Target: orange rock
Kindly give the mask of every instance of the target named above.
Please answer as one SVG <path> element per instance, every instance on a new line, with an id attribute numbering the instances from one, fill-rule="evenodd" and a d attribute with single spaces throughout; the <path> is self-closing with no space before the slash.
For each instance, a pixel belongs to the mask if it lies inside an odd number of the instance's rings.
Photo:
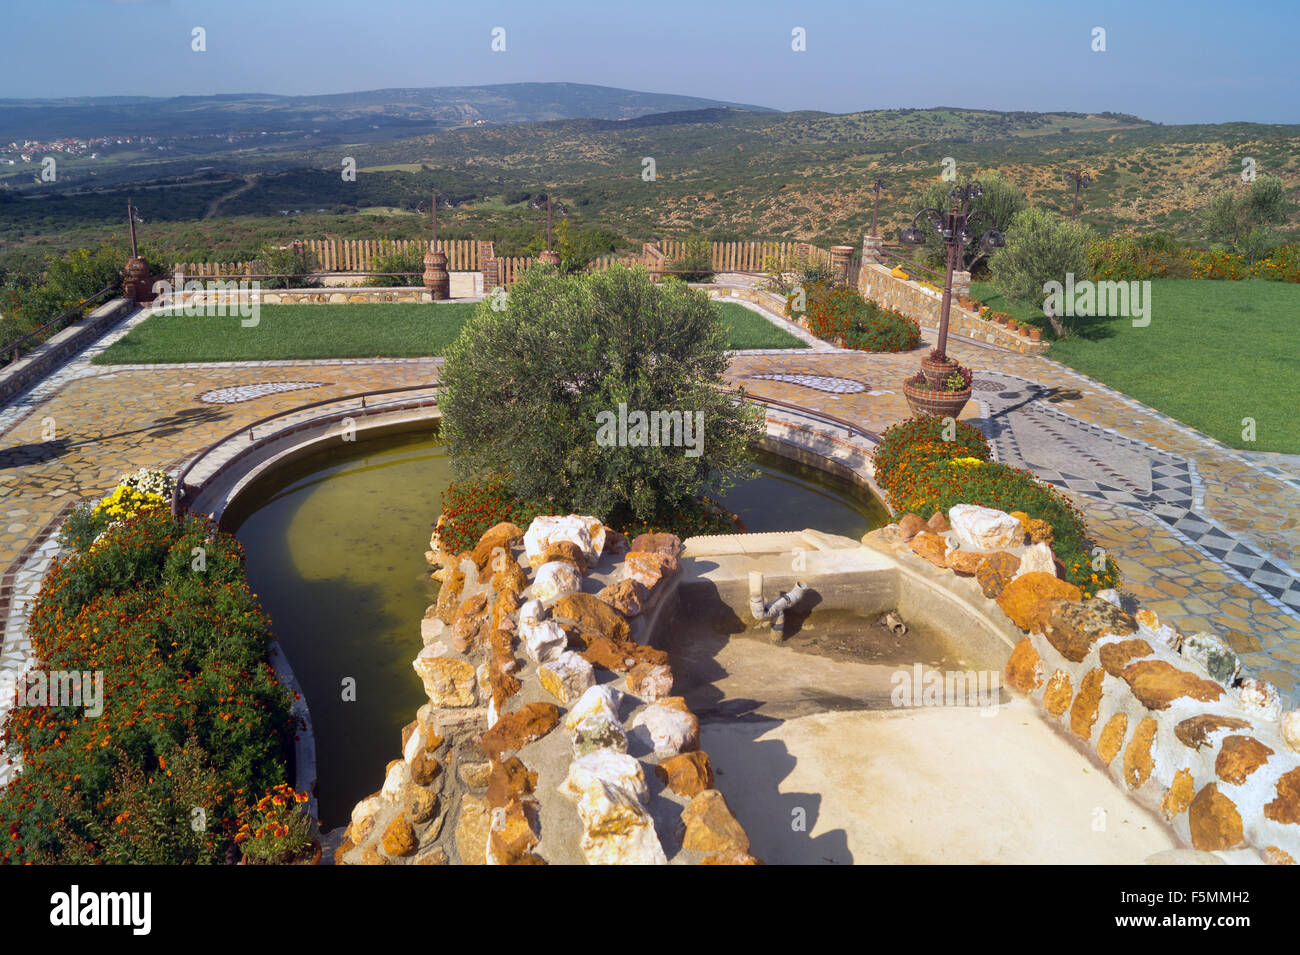
<path id="1" fill-rule="evenodd" d="M 701 751 L 678 754 L 663 760 L 655 767 L 655 773 L 671 791 L 679 795 L 694 796 L 706 790 L 712 789 L 714 784 L 714 775 L 708 755 Z"/>
<path id="2" fill-rule="evenodd" d="M 1006 585 L 997 596 L 997 604 L 1020 629 L 1028 631 L 1041 631 L 1045 627 L 1048 616 L 1057 602 L 1064 600 L 1078 601 L 1083 597 L 1079 588 L 1050 574 L 1039 572 L 1030 572 L 1016 578 Z"/>
<path id="3" fill-rule="evenodd" d="M 666 664 L 657 664 L 643 661 L 635 664 L 628 673 L 625 682 L 629 692 L 649 703 L 657 702 L 670 695 L 674 681 L 671 668 Z"/>
<path id="4" fill-rule="evenodd" d="M 1277 846 L 1267 846 L 1261 853 L 1261 858 L 1265 865 L 1296 865 L 1295 859 L 1289 853 Z"/>
<path id="5" fill-rule="evenodd" d="M 1026 636 L 1016 645 L 1006 665 L 1005 674 L 1006 681 L 1009 686 L 1027 695 L 1042 685 L 1042 664 L 1040 656 L 1034 648 L 1030 638 Z"/>
<path id="6" fill-rule="evenodd" d="M 418 845 L 418 841 L 410 824 L 403 814 L 399 814 L 384 831 L 381 841 L 382 848 L 390 855 L 398 857 L 409 855 L 414 852 Z"/>
<path id="7" fill-rule="evenodd" d="M 1154 651 L 1147 641 L 1140 638 L 1136 638 L 1103 645 L 1099 652 L 1099 661 L 1109 675 L 1119 678 L 1124 668 L 1131 660 L 1151 655 Z"/>
<path id="8" fill-rule="evenodd" d="M 1189 748 L 1198 749 L 1209 742 L 1209 736 L 1216 731 L 1224 729 L 1251 729 L 1251 724 L 1244 719 L 1214 714 L 1202 714 L 1182 720 L 1176 725 L 1174 730 L 1176 738 Z"/>
<path id="9" fill-rule="evenodd" d="M 907 513 L 898 522 L 900 538 L 905 542 L 909 541 L 925 528 L 925 523 L 921 517 L 913 513 Z"/>
<path id="10" fill-rule="evenodd" d="M 957 573 L 966 576 L 973 576 L 981 565 L 989 555 L 983 552 L 956 549 L 948 553 L 945 558 L 945 566 Z"/>
<path id="11" fill-rule="evenodd" d="M 1252 773 L 1266 762 L 1269 756 L 1274 755 L 1274 750 L 1253 737 L 1241 735 L 1232 735 L 1224 739 L 1216 759 L 1215 766 L 1216 775 L 1226 782 L 1238 785 L 1242 784 Z"/>
<path id="12" fill-rule="evenodd" d="M 488 593 L 484 591 L 467 598 L 461 606 L 452 622 L 452 642 L 455 649 L 463 653 L 473 652 L 486 637 L 489 621 Z"/>
<path id="13" fill-rule="evenodd" d="M 726 851 L 710 855 L 701 861 L 699 865 L 763 865 L 762 861 L 745 852 L 733 851 Z"/>
<path id="14" fill-rule="evenodd" d="M 1211 783 L 1201 789 L 1192 801 L 1188 810 L 1188 818 L 1193 847 L 1205 851 L 1219 851 L 1233 848 L 1243 843 L 1243 824 L 1239 813 L 1233 801 L 1218 791 L 1217 784 Z"/>
<path id="15" fill-rule="evenodd" d="M 910 540 L 909 546 L 914 553 L 941 568 L 946 568 L 945 556 L 947 547 L 945 540 L 937 535 L 922 531 Z"/>
<path id="16" fill-rule="evenodd" d="M 507 589 L 499 592 L 493 605 L 492 622 L 492 630 L 499 630 L 510 614 L 519 609 L 523 601 L 519 593 L 513 590 Z"/>
<path id="17" fill-rule="evenodd" d="M 492 588 L 499 592 L 510 591 L 520 595 L 528 587 L 529 581 L 526 573 L 518 563 L 512 560 L 506 563 L 502 569 L 493 574 L 491 581 Z"/>
<path id="18" fill-rule="evenodd" d="M 976 568 L 975 577 L 985 597 L 995 599 L 1012 579 L 1020 565 L 1020 559 L 1014 555 L 1000 551 L 989 555 Z"/>
<path id="19" fill-rule="evenodd" d="M 669 577 L 676 573 L 678 568 L 678 559 L 673 555 L 632 550 L 625 555 L 622 571 L 624 578 L 638 581 L 649 591 L 653 591 L 660 581 Z"/>
<path id="20" fill-rule="evenodd" d="M 1067 601 L 1054 605 L 1046 620 L 1045 637 L 1068 660 L 1077 663 L 1084 659 L 1098 639 L 1108 634 L 1123 635 L 1134 633 L 1138 627 L 1133 617 L 1106 601 L 1094 598 L 1082 602 Z"/>
<path id="21" fill-rule="evenodd" d="M 1090 739 L 1093 726 L 1096 720 L 1103 689 L 1103 684 L 1106 673 L 1102 668 L 1094 668 L 1085 675 L 1081 682 L 1079 691 L 1072 705 L 1070 715 L 1071 729 L 1077 737 L 1086 741 Z"/>
<path id="22" fill-rule="evenodd" d="M 625 673 L 635 664 L 635 658 L 624 652 L 622 643 L 605 636 L 597 636 L 589 642 L 586 648 L 581 654 L 592 665 L 614 672 Z"/>
<path id="23" fill-rule="evenodd" d="M 1162 710 L 1167 708 L 1173 700 L 1186 697 L 1203 702 L 1215 702 L 1224 695 L 1223 688 L 1217 683 L 1200 677 L 1189 671 L 1180 669 L 1163 660 L 1142 660 L 1125 667 L 1121 675 L 1141 703 L 1149 710 Z"/>
<path id="24" fill-rule="evenodd" d="M 420 786 L 426 786 L 431 784 L 440 770 L 439 760 L 426 748 L 415 755 L 409 764 L 411 781 Z"/>
<path id="25" fill-rule="evenodd" d="M 484 571 L 495 571 L 505 564 L 507 559 L 513 560 L 509 548 L 522 542 L 524 531 L 512 523 L 502 522 L 488 529 L 480 539 L 470 556 L 479 572 L 479 581 L 484 582 Z"/>
<path id="26" fill-rule="evenodd" d="M 501 762 L 492 759 L 486 798 L 489 805 L 494 808 L 504 806 L 514 800 L 533 794 L 537 781 L 537 774 L 528 770 L 521 760 L 514 755 Z"/>
<path id="27" fill-rule="evenodd" d="M 1152 747 L 1158 726 L 1155 720 L 1149 717 L 1143 719 L 1138 725 L 1124 755 L 1123 768 L 1123 777 L 1130 789 L 1137 789 L 1147 781 L 1153 768 Z"/>
<path id="28" fill-rule="evenodd" d="M 951 530 L 951 526 L 944 514 L 940 511 L 936 510 L 926 523 L 926 527 L 935 534 L 941 534 Z"/>
<path id="29" fill-rule="evenodd" d="M 465 576 L 457 562 L 448 567 L 445 578 L 440 585 L 439 593 L 435 608 L 435 616 L 447 625 L 452 624 L 460 604 L 460 595 L 463 589 L 465 581 Z"/>
<path id="30" fill-rule="evenodd" d="M 1060 717 L 1069 706 L 1073 695 L 1071 682 L 1065 670 L 1057 669 L 1049 680 L 1044 691 L 1043 702 L 1044 706 L 1053 717 Z"/>
<path id="31" fill-rule="evenodd" d="M 526 704 L 517 711 L 501 715 L 495 725 L 480 736 L 480 745 L 484 753 L 493 759 L 498 759 L 503 752 L 518 749 L 548 734 L 559 723 L 560 711 L 556 705 L 548 702 L 535 702 Z"/>
<path id="32" fill-rule="evenodd" d="M 1161 809 L 1166 819 L 1171 819 L 1186 810 L 1191 803 L 1195 794 L 1194 781 L 1190 770 L 1183 768 L 1176 773 L 1167 792 L 1162 800 Z"/>
<path id="33" fill-rule="evenodd" d="M 543 552 L 542 563 L 558 560 L 567 562 L 574 566 L 581 573 L 585 573 L 587 567 L 586 556 L 580 547 L 574 542 L 565 540 L 558 540 L 548 543 Z"/>
<path id="34" fill-rule="evenodd" d="M 681 541 L 677 536 L 670 533 L 640 534 L 628 546 L 628 551 L 667 555 L 676 558 L 681 554 L 683 547 Z"/>
<path id="35" fill-rule="evenodd" d="M 602 588 L 597 594 L 597 598 L 607 603 L 625 617 L 634 617 L 641 613 L 649 597 L 649 591 L 640 581 L 632 579 L 624 579 Z"/>
<path id="36" fill-rule="evenodd" d="M 531 851 L 540 843 L 537 831 L 537 805 L 535 801 L 515 799 L 505 806 L 498 819 L 489 826 L 488 849 L 494 862 L 501 865 L 534 864 L 545 863 Z"/>
<path id="37" fill-rule="evenodd" d="M 630 634 L 630 629 L 626 620 L 608 604 L 593 595 L 584 593 L 575 593 L 566 595 L 557 600 L 552 609 L 553 616 L 570 620 L 583 627 L 594 630 L 617 641 L 626 640 Z"/>
<path id="38" fill-rule="evenodd" d="M 1122 747 L 1127 728 L 1128 719 L 1125 713 L 1116 713 L 1107 722 L 1099 736 L 1097 747 L 1098 755 L 1104 765 L 1108 766 Z"/>
<path id="39" fill-rule="evenodd" d="M 713 853 L 736 851 L 747 853 L 749 848 L 749 839 L 744 829 L 732 813 L 722 793 L 717 790 L 710 789 L 697 794 L 683 811 L 681 817 L 685 830 L 682 843 L 684 848 Z"/>
<path id="40" fill-rule="evenodd" d="M 1300 767 L 1289 771 L 1280 777 L 1275 788 L 1276 798 L 1264 806 L 1264 817 L 1274 821 L 1287 824 L 1300 824 Z"/>

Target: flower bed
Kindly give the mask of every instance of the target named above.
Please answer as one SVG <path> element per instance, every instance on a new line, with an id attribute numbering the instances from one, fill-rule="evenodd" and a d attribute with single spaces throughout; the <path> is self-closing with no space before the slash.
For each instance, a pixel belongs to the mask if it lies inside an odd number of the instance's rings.
<path id="1" fill-rule="evenodd" d="M 1046 521 L 1052 528 L 1052 550 L 1063 566 L 1062 577 L 1088 594 L 1119 586 L 1118 570 L 1113 560 L 1093 547 L 1080 512 L 1062 493 L 1039 481 L 1029 472 L 990 461 L 989 445 L 975 428 L 958 422 L 954 440 L 943 441 L 944 419 L 911 419 L 885 431 L 873 457 L 877 482 L 886 492 L 893 513 L 929 515 L 937 511 L 945 513 L 955 504 L 976 504 L 1011 513 L 1022 512 L 1030 518 Z"/>
<path id="2" fill-rule="evenodd" d="M 180 864 L 222 862 L 234 842 L 237 818 L 250 796 L 285 780 L 292 733 L 291 698 L 266 661 L 272 635 L 244 578 L 242 549 L 236 540 L 195 515 L 175 521 L 165 508 L 146 507 L 110 527 L 92 546 L 55 562 L 33 607 L 29 623 L 36 673 L 78 672 L 102 679 L 98 707 L 39 705 L 30 697 L 10 711 L 4 726 L 5 741 L 22 755 L 23 772 L 0 793 L 0 858 L 7 862 Z"/>
<path id="3" fill-rule="evenodd" d="M 865 299 L 854 289 L 847 287 L 833 287 L 823 282 L 811 282 L 803 287 L 804 299 L 803 315 L 812 334 L 827 341 L 842 342 L 845 348 L 877 352 L 898 352 L 911 350 L 920 344 L 919 326 L 916 321 L 896 311 L 884 308 L 872 301 Z M 793 317 L 797 315 L 795 291 L 787 296 L 786 314 Z"/>

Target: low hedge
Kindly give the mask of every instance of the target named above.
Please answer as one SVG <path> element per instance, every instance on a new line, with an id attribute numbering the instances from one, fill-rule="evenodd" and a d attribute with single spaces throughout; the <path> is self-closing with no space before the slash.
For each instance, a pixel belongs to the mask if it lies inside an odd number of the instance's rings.
<path id="1" fill-rule="evenodd" d="M 88 672 L 102 675 L 102 711 L 97 717 L 84 707 L 27 705 L 12 708 L 3 727 L 7 745 L 21 753 L 24 771 L 0 792 L 0 858 L 7 862 L 177 864 L 222 862 L 234 844 L 238 817 L 251 796 L 285 780 L 293 732 L 292 694 L 279 683 L 267 659 L 272 634 L 244 577 L 242 550 L 238 541 L 193 514 L 176 521 L 165 508 L 148 508 L 109 528 L 92 547 L 55 562 L 33 606 L 28 627 L 38 672 Z"/>
<path id="2" fill-rule="evenodd" d="M 900 352 L 916 348 L 920 342 L 919 326 L 915 321 L 895 311 L 883 308 L 873 301 L 865 299 L 855 290 L 846 286 L 836 287 L 820 280 L 803 285 L 804 307 L 802 314 L 808 321 L 809 330 L 818 337 L 831 342 L 843 340 L 845 347 L 872 352 Z M 798 290 L 787 295 L 786 314 L 794 318 L 800 314 L 796 308 Z"/>
<path id="3" fill-rule="evenodd" d="M 877 482 L 887 492 L 888 502 L 894 514 L 914 513 L 927 518 L 937 510 L 946 514 L 954 504 L 976 504 L 1007 512 L 1020 511 L 1053 527 L 1052 550 L 1065 569 L 1063 577 L 1090 596 L 1102 589 L 1119 587 L 1118 569 L 1112 558 L 1095 552 L 1082 516 L 1067 497 L 1026 471 L 989 461 L 988 444 L 977 430 L 958 421 L 957 436 L 951 441 L 942 441 L 943 419 L 925 418 L 904 422 L 886 431 L 873 457 Z"/>

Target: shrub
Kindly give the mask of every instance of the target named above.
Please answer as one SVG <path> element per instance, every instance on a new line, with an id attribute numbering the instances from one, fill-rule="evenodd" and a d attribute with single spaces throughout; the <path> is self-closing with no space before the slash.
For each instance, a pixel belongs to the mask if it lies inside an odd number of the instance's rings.
<path id="1" fill-rule="evenodd" d="M 906 420 L 888 428 L 881 436 L 872 456 L 876 482 L 887 492 L 893 490 L 895 477 L 914 472 L 936 460 L 951 458 L 974 457 L 984 461 L 991 461 L 991 450 L 983 433 L 970 424 L 959 421 L 951 421 L 952 435 L 951 441 L 944 438 L 951 425 L 943 418 L 928 416 Z"/>
<path id="2" fill-rule="evenodd" d="M 501 522 L 512 522 L 526 529 L 534 518 L 550 512 L 544 503 L 527 502 L 514 497 L 507 482 L 499 476 L 487 476 L 449 482 L 442 495 L 438 532 L 442 547 L 447 553 L 456 554 L 473 549 L 488 529 Z"/>
<path id="3" fill-rule="evenodd" d="M 375 256 L 371 271 L 401 273 L 424 273 L 424 257 L 427 247 L 421 243 L 412 243 L 409 247 L 396 249 L 392 252 Z M 418 285 L 420 281 L 419 275 L 407 275 L 403 276 L 368 276 L 363 284 L 370 287 L 396 287 Z"/>
<path id="4" fill-rule="evenodd" d="M 919 327 L 915 321 L 895 311 L 882 308 L 872 301 L 866 300 L 854 289 L 846 286 L 832 286 L 829 282 L 814 281 L 794 289 L 787 296 L 786 315 L 798 315 L 798 296 L 801 288 L 804 299 L 804 316 L 813 335 L 828 341 L 843 341 L 846 347 L 867 351 L 893 352 L 910 350 L 920 344 Z"/>
<path id="5" fill-rule="evenodd" d="M 28 626 L 37 672 L 88 672 L 102 675 L 102 711 L 97 717 L 72 706 L 24 706 L 12 708 L 3 726 L 7 745 L 21 753 L 24 771 L 0 793 L 0 857 L 9 862 L 145 862 L 169 864 L 218 861 L 233 844 L 236 820 L 245 797 L 284 780 L 292 730 L 291 695 L 278 681 L 266 659 L 272 635 L 245 580 L 239 542 L 193 514 L 175 521 L 165 509 L 145 509 L 110 528 L 96 545 L 55 562 L 32 608 Z M 203 810 L 204 827 L 193 830 L 195 808 Z M 205 550 L 202 571 L 193 564 L 198 546 Z"/>
<path id="6" fill-rule="evenodd" d="M 707 295 L 672 279 L 656 285 L 643 269 L 611 268 L 597 273 L 566 276 L 535 266 L 513 287 L 501 312 L 483 302 L 449 349 L 442 374 L 443 433 L 460 473 L 496 474 L 506 483 L 512 500 L 545 502 L 547 511 L 596 514 L 612 525 L 629 520 L 658 520 L 748 474 L 747 447 L 761 435 L 760 412 L 741 403 L 723 385 L 727 359 L 725 329 Z M 680 446 L 649 441 L 647 431 L 633 432 L 632 415 L 678 415 Z M 622 437 L 611 433 L 621 414 L 630 427 Z M 685 421 L 703 424 L 686 442 Z"/>
<path id="7" fill-rule="evenodd" d="M 264 245 L 258 255 L 254 269 L 256 273 L 272 276 L 261 280 L 268 289 L 311 287 L 317 284 L 316 280 L 308 277 L 317 269 L 314 254 L 300 243 L 291 243 L 287 246 Z"/>
<path id="8" fill-rule="evenodd" d="M 1094 555 L 1083 518 L 1072 503 L 1057 490 L 1040 482 L 1029 472 L 1000 464 L 981 461 L 971 458 L 938 458 L 895 470 L 892 476 L 888 502 L 895 513 L 932 514 L 936 509 L 945 513 L 956 503 L 977 504 L 1006 512 L 1019 511 L 1050 524 L 1053 531 L 1052 550 L 1065 569 L 1063 576 L 1090 597 L 1099 590 L 1119 586 L 1118 569 L 1111 558 Z"/>
<path id="9" fill-rule="evenodd" d="M 994 284 L 1008 300 L 1019 303 L 1041 305 L 1045 296 L 1044 286 L 1051 281 L 1064 283 L 1067 273 L 1073 273 L 1076 281 L 1089 279 L 1088 230 L 1080 224 L 1059 218 L 1039 208 L 1030 207 L 1016 214 L 1007 233 L 1006 245 L 993 259 L 990 268 Z"/>
<path id="10" fill-rule="evenodd" d="M 712 280 L 712 248 L 707 240 L 699 236 L 692 236 L 682 242 L 680 255 L 669 264 L 669 268 L 679 280 L 689 282 L 707 282 Z"/>

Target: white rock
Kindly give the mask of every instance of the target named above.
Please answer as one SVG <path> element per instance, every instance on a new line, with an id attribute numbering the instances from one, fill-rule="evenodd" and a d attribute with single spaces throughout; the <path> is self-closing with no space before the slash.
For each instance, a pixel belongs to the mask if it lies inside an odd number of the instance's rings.
<path id="1" fill-rule="evenodd" d="M 406 762 L 400 761 L 394 763 L 387 773 L 381 792 L 382 798 L 390 802 L 396 802 L 401 799 L 410 777 L 410 769 Z"/>
<path id="2" fill-rule="evenodd" d="M 622 692 L 607 684 L 590 686 L 573 705 L 566 716 L 564 723 L 566 730 L 571 730 L 582 720 L 589 716 L 603 714 L 616 723 L 621 723 L 617 714 L 623 696 Z"/>
<path id="3" fill-rule="evenodd" d="M 1213 679 L 1226 686 L 1231 686 L 1239 675 L 1241 670 L 1241 661 L 1224 640 L 1215 634 L 1206 632 L 1197 632 L 1183 637 L 1180 646 L 1181 655 L 1197 665 Z"/>
<path id="4" fill-rule="evenodd" d="M 1280 722 L 1281 735 L 1288 746 L 1295 752 L 1300 752 L 1300 710 L 1292 710 L 1282 716 Z"/>
<path id="5" fill-rule="evenodd" d="M 365 823 L 373 820 L 383 807 L 379 796 L 370 796 L 357 803 L 352 812 L 351 820 L 354 830 L 365 828 Z"/>
<path id="6" fill-rule="evenodd" d="M 580 698 L 585 691 L 595 684 L 594 670 L 592 666 L 585 658 L 574 652 L 567 650 L 552 659 L 541 664 L 538 671 L 538 678 L 544 688 L 563 704 L 567 706 Z"/>
<path id="7" fill-rule="evenodd" d="M 446 627 L 445 623 L 440 619 L 436 617 L 427 617 L 422 620 L 420 629 L 422 642 L 427 645 L 437 640 L 442 634 Z"/>
<path id="8" fill-rule="evenodd" d="M 1158 617 L 1154 612 L 1144 609 L 1137 612 L 1135 616 L 1138 627 L 1138 636 L 1155 646 L 1161 646 L 1172 651 L 1177 651 L 1182 639 L 1181 634 L 1171 626 L 1167 624 L 1161 624 Z"/>
<path id="9" fill-rule="evenodd" d="M 607 713 L 597 713 L 588 716 L 579 722 L 572 730 L 570 736 L 574 755 L 579 756 L 597 751 L 613 751 L 626 754 L 627 748 L 627 737 L 621 723 L 616 720 L 611 720 Z"/>
<path id="10" fill-rule="evenodd" d="M 533 520 L 524 536 L 525 553 L 531 566 L 536 566 L 541 563 L 547 546 L 554 542 L 569 541 L 577 545 L 583 552 L 590 565 L 600 556 L 604 542 L 604 524 L 593 517 L 569 514 L 564 516 L 542 516 Z"/>
<path id="11" fill-rule="evenodd" d="M 600 782 L 578 801 L 578 813 L 585 829 L 579 843 L 585 859 L 589 865 L 667 865 L 667 859 L 657 835 L 652 818 L 635 795 L 620 787 Z"/>
<path id="12" fill-rule="evenodd" d="M 403 757 L 406 762 L 409 763 L 416 759 L 425 748 L 425 734 L 418 721 L 416 727 L 409 738 L 403 750 Z"/>
<path id="13" fill-rule="evenodd" d="M 520 639 L 525 654 L 535 663 L 540 664 L 555 658 L 567 649 L 568 639 L 563 629 L 554 620 L 533 624 L 522 624 L 519 631 Z"/>
<path id="14" fill-rule="evenodd" d="M 582 583 L 581 573 L 568 561 L 552 561 L 538 566 L 530 592 L 533 598 L 541 601 L 545 604 L 550 604 L 562 597 L 580 591 Z"/>
<path id="15" fill-rule="evenodd" d="M 499 718 L 499 714 L 497 710 L 495 697 L 489 694 L 488 699 L 486 722 L 489 730 L 495 725 Z"/>
<path id="16" fill-rule="evenodd" d="M 1250 677 L 1242 679 L 1236 690 L 1238 703 L 1242 710 L 1252 717 L 1268 721 L 1276 721 L 1280 718 L 1282 709 L 1282 698 L 1276 686 L 1263 680 Z"/>
<path id="17" fill-rule="evenodd" d="M 1012 579 L 1014 579 L 1030 572 L 1039 572 L 1057 576 L 1055 564 L 1050 546 L 1044 541 L 1024 548 L 1020 555 L 1021 562 Z"/>
<path id="18" fill-rule="evenodd" d="M 654 702 L 646 707 L 633 719 L 629 735 L 650 748 L 660 757 L 673 756 L 698 747 L 699 722 L 694 716 L 674 707 Z"/>
<path id="19" fill-rule="evenodd" d="M 543 605 L 541 601 L 536 599 L 529 599 L 522 604 L 519 609 L 519 621 L 521 625 L 534 625 L 540 622 L 545 613 Z"/>
<path id="20" fill-rule="evenodd" d="M 1122 607 L 1122 603 L 1120 595 L 1118 591 L 1112 588 L 1108 588 L 1095 593 L 1095 597 L 1105 601 L 1117 607 Z"/>
<path id="21" fill-rule="evenodd" d="M 641 762 L 632 756 L 610 750 L 599 750 L 574 759 L 570 764 L 568 774 L 558 788 L 561 793 L 578 799 L 593 791 L 602 783 L 624 789 L 642 803 L 649 801 L 649 794 Z"/>
<path id="22" fill-rule="evenodd" d="M 971 550 L 993 550 L 1019 546 L 1024 541 L 1024 530 L 1019 520 L 1001 511 L 977 505 L 957 504 L 949 510 L 948 520 L 962 547 Z"/>

